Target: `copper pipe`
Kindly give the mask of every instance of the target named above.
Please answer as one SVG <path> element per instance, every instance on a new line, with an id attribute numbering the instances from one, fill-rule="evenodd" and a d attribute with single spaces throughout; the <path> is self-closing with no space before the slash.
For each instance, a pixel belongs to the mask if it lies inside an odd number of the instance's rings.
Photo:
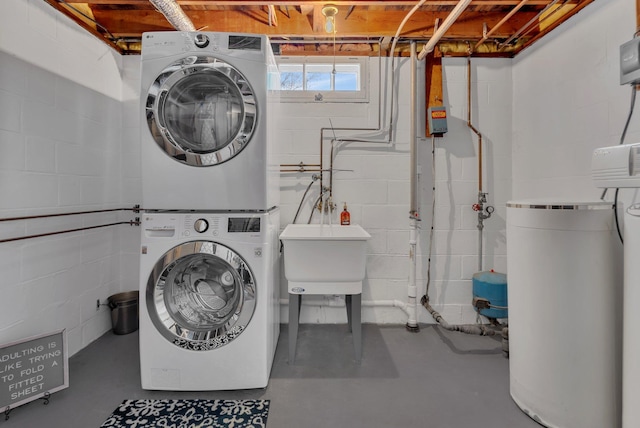
<path id="1" fill-rule="evenodd" d="M 560 1 L 558 0 L 554 0 L 550 3 L 535 16 L 515 33 L 508 39 L 499 46 L 504 47 L 519 36 L 521 33 L 539 19 L 540 16 L 557 3 Z M 566 0 L 564 1 L 566 4 Z"/>
<path id="2" fill-rule="evenodd" d="M 323 171 L 319 168 L 316 169 L 302 169 L 304 170 L 296 169 L 280 169 L 280 172 L 283 173 L 309 173 L 313 172 L 314 173 Z"/>
<path id="3" fill-rule="evenodd" d="M 26 220 L 65 216 L 78 215 L 119 211 L 132 211 L 137 213 L 141 211 L 140 205 L 136 205 L 131 208 L 122 208 L 108 209 L 76 212 L 47 214 L 27 216 L 6 218 L 0 218 L 0 222 Z"/>
<path id="4" fill-rule="evenodd" d="M 127 224 L 133 226 L 139 226 L 140 222 L 137 220 L 133 221 L 123 222 L 118 222 L 101 225 L 91 226 L 84 227 L 53 232 L 24 236 L 20 237 L 10 238 L 0 240 L 0 243 L 10 242 L 35 238 L 56 235 L 66 233 L 81 231 L 99 228 L 112 226 L 116 225 Z"/>
<path id="5" fill-rule="evenodd" d="M 564 6 L 570 0 L 564 0 L 561 7 L 559 7 L 555 9 L 545 16 L 539 23 L 541 23 L 553 16 L 555 14 L 562 10 L 562 6 Z M 522 35 L 521 33 L 521 37 L 523 37 L 530 33 L 535 27 L 536 26 L 532 26 L 528 29 Z"/>
<path id="6" fill-rule="evenodd" d="M 483 43 L 499 28 L 505 23 L 521 8 L 530 1 L 528 0 L 522 0 L 519 4 L 514 7 L 504 18 L 500 21 L 474 46 L 473 51 L 474 51 Z"/>
<path id="7" fill-rule="evenodd" d="M 478 137 L 478 192 L 482 194 L 483 184 L 482 159 L 482 136 L 479 130 L 474 127 L 471 122 L 471 111 L 472 107 L 471 102 L 471 58 L 469 55 L 467 58 L 467 100 L 468 110 L 467 125 Z"/>

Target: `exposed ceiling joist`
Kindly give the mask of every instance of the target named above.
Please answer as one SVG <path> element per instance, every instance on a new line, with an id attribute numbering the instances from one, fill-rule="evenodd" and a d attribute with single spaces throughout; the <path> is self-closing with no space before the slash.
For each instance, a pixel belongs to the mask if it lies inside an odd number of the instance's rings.
<path id="1" fill-rule="evenodd" d="M 348 39 L 379 39 L 393 37 L 406 14 L 417 4 L 417 0 L 344 0 L 328 1 L 306 0 L 176 0 L 178 4 L 197 28 L 206 31 L 265 34 L 276 40 L 287 40 L 291 46 L 298 40 L 326 39 L 329 35 L 324 31 L 325 17 L 322 13 L 322 6 L 330 3 L 338 8 L 336 42 Z M 499 56 L 513 56 L 545 35 L 590 4 L 594 0 L 473 0 L 445 33 L 440 43 L 471 46 L 474 55 Z M 173 28 L 148 0 L 44 0 L 61 12 L 75 20 L 83 28 L 124 54 L 138 54 L 142 32 L 157 31 L 172 31 Z M 409 39 L 426 42 L 435 34 L 437 22 L 443 23 L 459 0 L 426 0 L 406 23 L 400 35 L 401 39 Z M 553 3 L 556 8 L 548 15 L 543 16 L 539 14 Z M 305 46 L 304 52 L 309 52 L 314 47 Z M 452 49 L 443 49 L 446 56 Z"/>

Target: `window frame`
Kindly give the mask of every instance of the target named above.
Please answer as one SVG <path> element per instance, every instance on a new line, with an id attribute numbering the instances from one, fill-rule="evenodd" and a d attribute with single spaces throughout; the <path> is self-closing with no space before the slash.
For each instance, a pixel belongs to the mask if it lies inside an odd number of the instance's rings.
<path id="1" fill-rule="evenodd" d="M 335 65 L 344 64 L 358 64 L 360 71 L 359 76 L 360 90 L 356 91 L 330 90 L 286 90 L 280 89 L 280 102 L 319 103 L 368 103 L 370 98 L 369 93 L 369 57 L 339 56 L 335 58 Z M 309 65 L 329 65 L 333 66 L 334 61 L 334 57 L 330 56 L 277 56 L 276 61 L 279 67 L 283 64 L 299 64 L 303 66 L 303 74 L 306 75 L 306 67 Z M 333 80 L 331 85 L 334 86 Z"/>

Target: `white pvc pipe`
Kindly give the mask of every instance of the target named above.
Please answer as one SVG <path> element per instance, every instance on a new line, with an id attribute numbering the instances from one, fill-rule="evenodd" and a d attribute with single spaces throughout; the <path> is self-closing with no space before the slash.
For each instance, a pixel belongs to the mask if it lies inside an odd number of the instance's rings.
<path id="1" fill-rule="evenodd" d="M 410 216 L 415 218 L 418 214 L 418 186 L 417 179 L 418 175 L 417 168 L 418 163 L 417 126 L 417 71 L 416 48 L 416 43 L 411 41 L 410 48 L 411 59 L 410 68 L 410 101 L 411 105 L 410 112 Z"/>
<path id="2" fill-rule="evenodd" d="M 409 315 L 409 311 L 407 303 L 397 300 L 364 300 L 360 303 L 362 307 L 393 307 L 401 309 L 405 314 Z M 304 306 L 333 307 L 345 307 L 345 301 L 333 299 L 318 301 L 301 300 L 301 304 Z M 288 305 L 289 303 L 288 299 L 280 299 L 279 303 L 282 305 Z"/>
<path id="3" fill-rule="evenodd" d="M 410 127 L 410 189 L 411 193 L 410 198 L 410 229 L 409 252 L 410 265 L 409 269 L 408 294 L 407 311 L 408 315 L 407 328 L 417 328 L 417 292 L 416 279 L 417 261 L 418 217 L 418 183 L 417 160 L 418 156 L 417 137 L 417 115 L 416 111 L 417 69 L 417 54 L 416 43 L 412 41 L 411 46 L 411 104 Z"/>
<path id="4" fill-rule="evenodd" d="M 460 0 L 458 4 L 454 8 L 434 34 L 424 46 L 418 57 L 419 60 L 423 60 L 427 54 L 433 51 L 436 45 L 444 35 L 450 27 L 457 19 L 467 7 L 471 2 L 471 0 Z"/>
<path id="5" fill-rule="evenodd" d="M 391 140 L 391 135 L 393 127 L 394 113 L 394 101 L 395 75 L 394 71 L 395 53 L 395 49 L 401 32 L 403 28 L 406 23 L 415 12 L 424 4 L 426 0 L 420 0 L 407 14 L 401 22 L 396 31 L 390 51 L 391 63 L 390 67 L 391 71 L 391 88 L 390 103 L 389 126 L 389 140 Z"/>
<path id="6" fill-rule="evenodd" d="M 408 316 L 407 323 L 407 327 L 418 327 L 417 318 L 417 303 L 418 305 L 416 279 L 417 261 L 416 249 L 417 245 L 417 219 L 411 219 L 410 242 L 410 261 L 409 276 L 408 291 L 407 312 Z"/>

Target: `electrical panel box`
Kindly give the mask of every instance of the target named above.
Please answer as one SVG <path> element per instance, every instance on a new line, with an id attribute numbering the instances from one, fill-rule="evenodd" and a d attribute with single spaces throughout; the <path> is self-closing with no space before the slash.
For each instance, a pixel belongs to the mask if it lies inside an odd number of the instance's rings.
<path id="1" fill-rule="evenodd" d="M 431 134 L 443 134 L 448 131 L 447 120 L 447 111 L 445 106 L 441 106 L 428 107 L 427 117 L 429 130 Z"/>
<path id="2" fill-rule="evenodd" d="M 635 84 L 640 83 L 640 37 L 631 40 L 625 43 L 620 46 L 620 85 L 631 84 Z"/>

